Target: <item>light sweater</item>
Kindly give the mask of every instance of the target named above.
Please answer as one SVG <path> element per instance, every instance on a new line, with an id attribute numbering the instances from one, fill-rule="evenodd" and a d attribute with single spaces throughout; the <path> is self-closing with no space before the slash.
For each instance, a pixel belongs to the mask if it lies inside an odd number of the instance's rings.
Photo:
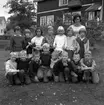
<path id="1" fill-rule="evenodd" d="M 72 25 L 70 26 L 68 26 L 72 28 L 76 37 L 80 36 L 79 35 L 79 30 L 83 28 L 84 29 L 86 29 L 86 27 L 82 25 L 78 26 Z"/>
<path id="2" fill-rule="evenodd" d="M 64 48 L 66 48 L 67 42 L 66 35 L 62 34 L 64 35 L 56 35 L 54 40 L 53 47 L 55 47 L 55 50 L 59 51 L 63 51 Z"/>
<path id="3" fill-rule="evenodd" d="M 34 44 L 34 42 L 36 46 L 41 46 L 44 38 L 43 36 L 38 37 L 36 36 L 31 39 L 31 43 Z"/>
<path id="4" fill-rule="evenodd" d="M 10 61 L 12 60 L 7 60 L 9 61 L 5 62 L 5 69 L 6 71 L 5 75 L 9 74 L 8 73 L 8 72 L 12 72 L 16 73 L 20 71 L 18 70 L 17 69 L 17 63 L 15 62 Z"/>
<path id="5" fill-rule="evenodd" d="M 76 37 L 74 36 L 70 37 L 67 37 L 67 48 L 66 46 L 67 50 L 75 50 L 75 41 Z"/>

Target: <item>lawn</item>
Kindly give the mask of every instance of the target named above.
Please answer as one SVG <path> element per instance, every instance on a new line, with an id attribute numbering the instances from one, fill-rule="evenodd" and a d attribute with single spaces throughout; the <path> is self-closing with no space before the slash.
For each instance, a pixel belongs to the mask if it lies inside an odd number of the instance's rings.
<path id="1" fill-rule="evenodd" d="M 8 55 L 9 52 L 8 52 L 1 50 L 0 53 L 0 68 L 1 66 L 0 75 L 0 105 L 104 105 L 104 70 L 103 72 L 104 66 L 103 68 L 104 62 L 104 43 L 100 42 L 96 45 L 96 49 L 93 52 L 93 56 L 95 59 L 98 66 L 98 71 L 100 74 L 100 79 L 101 79 L 99 84 L 88 84 L 80 83 L 76 84 L 60 83 L 43 83 L 31 84 L 27 86 L 9 86 L 4 76 L 5 70 L 4 72 L 3 62 L 7 59 Z"/>

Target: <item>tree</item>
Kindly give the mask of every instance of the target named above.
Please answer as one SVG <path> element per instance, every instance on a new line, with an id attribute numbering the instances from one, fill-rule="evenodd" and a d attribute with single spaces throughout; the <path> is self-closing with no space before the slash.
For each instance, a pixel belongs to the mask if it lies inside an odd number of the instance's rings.
<path id="1" fill-rule="evenodd" d="M 10 8 L 9 13 L 9 14 L 13 14 L 12 15 L 9 19 L 10 19 L 10 22 L 7 26 L 7 27 L 12 28 L 17 25 L 19 25 L 22 29 L 27 28 L 28 28 L 32 25 L 37 23 L 35 22 L 34 22 L 33 18 L 37 19 L 36 18 L 36 8 L 34 7 L 34 3 L 27 0 L 12 0 L 8 1 L 6 5 L 5 6 L 5 7 Z"/>

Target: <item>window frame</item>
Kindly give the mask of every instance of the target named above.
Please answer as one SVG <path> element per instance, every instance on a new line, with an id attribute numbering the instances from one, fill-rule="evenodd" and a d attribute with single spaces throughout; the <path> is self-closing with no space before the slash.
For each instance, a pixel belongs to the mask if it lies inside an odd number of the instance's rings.
<path id="1" fill-rule="evenodd" d="M 68 1 L 70 0 L 67 0 L 67 3 L 65 4 L 63 4 L 64 0 L 59 0 L 59 8 L 60 6 L 64 6 L 68 5 Z"/>

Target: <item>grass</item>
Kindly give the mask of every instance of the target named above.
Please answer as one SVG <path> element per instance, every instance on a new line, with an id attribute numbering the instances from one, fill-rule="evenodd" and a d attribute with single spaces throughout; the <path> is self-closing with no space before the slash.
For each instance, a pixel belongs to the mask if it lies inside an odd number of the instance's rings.
<path id="1" fill-rule="evenodd" d="M 12 87 L 8 85 L 6 80 L 4 76 L 3 62 L 7 59 L 9 52 L 3 51 L 1 49 L 0 54 L 0 68 L 1 66 L 0 75 L 0 105 L 104 105 L 104 67 L 104 43 L 102 42 L 98 42 L 98 43 L 96 46 L 96 50 L 95 50 L 92 52 L 98 66 L 97 65 L 97 69 L 100 75 L 100 79 L 101 79 L 99 84 L 88 84 L 80 83 L 76 84 L 58 83 L 48 83 L 44 84 L 44 83 L 31 84 L 27 86 L 12 86 Z"/>

